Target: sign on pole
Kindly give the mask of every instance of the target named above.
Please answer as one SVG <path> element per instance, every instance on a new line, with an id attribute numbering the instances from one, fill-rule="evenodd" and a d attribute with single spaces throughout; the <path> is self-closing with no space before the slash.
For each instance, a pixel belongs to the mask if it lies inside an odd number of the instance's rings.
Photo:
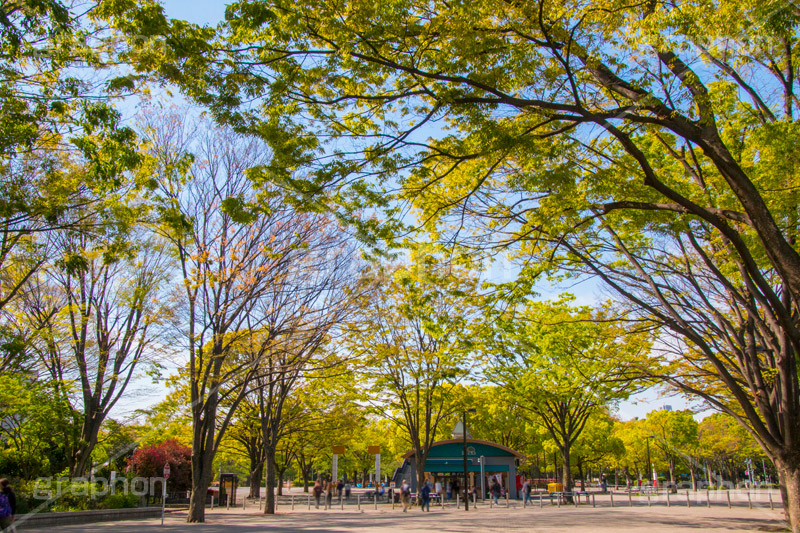
<path id="1" fill-rule="evenodd" d="M 375 454 L 375 486 L 377 487 L 380 479 L 381 469 L 381 463 L 380 458 L 381 446 L 368 446 L 368 454 Z"/>

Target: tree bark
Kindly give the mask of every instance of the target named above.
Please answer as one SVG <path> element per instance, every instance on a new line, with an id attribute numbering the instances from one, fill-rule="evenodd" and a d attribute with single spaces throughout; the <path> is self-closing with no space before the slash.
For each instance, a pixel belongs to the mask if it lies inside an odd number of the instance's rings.
<path id="1" fill-rule="evenodd" d="M 570 461 L 571 446 L 567 444 L 561 447 L 562 465 L 562 480 L 563 490 L 566 492 L 572 492 L 572 481 Z M 572 503 L 572 498 L 567 496 L 566 500 L 568 503 Z"/>
<path id="2" fill-rule="evenodd" d="M 793 533 L 800 533 L 800 462 L 795 458 L 784 459 L 778 458 L 774 463 L 778 472 L 778 476 L 780 480 L 781 492 L 783 501 L 785 518 L 789 525 Z M 794 455 L 798 455 L 797 451 Z"/>
<path id="3" fill-rule="evenodd" d="M 274 447 L 267 446 L 266 451 L 266 458 L 265 462 L 266 468 L 266 502 L 264 510 L 264 514 L 275 514 L 275 490 L 276 480 L 275 457 L 275 452 Z"/>
<path id="4" fill-rule="evenodd" d="M 263 479 L 264 463 L 263 461 L 257 460 L 254 462 L 251 457 L 251 472 L 249 478 L 250 487 L 249 492 L 249 497 L 256 499 L 260 498 L 260 490 L 261 480 Z"/>

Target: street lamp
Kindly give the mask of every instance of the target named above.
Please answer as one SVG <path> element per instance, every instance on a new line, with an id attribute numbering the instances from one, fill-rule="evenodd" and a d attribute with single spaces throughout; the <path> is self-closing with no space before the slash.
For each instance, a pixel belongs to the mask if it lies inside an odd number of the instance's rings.
<path id="1" fill-rule="evenodd" d="M 464 478 L 465 500 L 465 511 L 469 510 L 468 474 L 467 459 L 467 413 L 472 413 L 476 412 L 476 408 L 468 408 L 463 411 L 462 421 L 463 429 L 463 462 Z"/>
<path id="2" fill-rule="evenodd" d="M 654 434 L 645 437 L 646 442 L 647 446 L 647 462 L 648 474 L 648 478 L 651 482 L 652 486 L 652 466 L 650 453 L 650 449 L 649 440 L 655 438 Z"/>

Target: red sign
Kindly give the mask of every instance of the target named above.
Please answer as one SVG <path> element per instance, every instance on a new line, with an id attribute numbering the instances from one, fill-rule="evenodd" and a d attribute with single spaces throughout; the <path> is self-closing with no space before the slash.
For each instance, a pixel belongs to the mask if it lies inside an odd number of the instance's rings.
<path id="1" fill-rule="evenodd" d="M 164 466 L 163 471 L 163 475 L 164 479 L 168 479 L 170 476 L 170 467 L 169 463 L 166 463 Z"/>

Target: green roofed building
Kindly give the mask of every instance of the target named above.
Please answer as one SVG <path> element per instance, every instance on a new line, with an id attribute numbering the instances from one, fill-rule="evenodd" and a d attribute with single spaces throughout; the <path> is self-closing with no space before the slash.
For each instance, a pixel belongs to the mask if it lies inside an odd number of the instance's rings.
<path id="1" fill-rule="evenodd" d="M 492 479 L 496 478 L 504 489 L 508 491 L 511 498 L 517 498 L 517 467 L 524 456 L 512 449 L 496 443 L 474 439 L 467 437 L 467 467 L 470 487 L 476 487 L 479 498 L 483 493 L 487 498 Z M 435 442 L 432 446 L 424 468 L 425 476 L 431 483 L 435 491 L 441 489 L 445 493 L 450 482 L 457 481 L 459 486 L 463 491 L 464 483 L 463 438 L 454 438 Z M 417 491 L 416 458 L 413 450 L 404 455 L 404 461 L 401 467 L 397 469 L 392 479 L 398 487 L 404 478 L 411 486 L 412 493 Z M 483 466 L 483 484 L 481 480 L 482 464 Z"/>

